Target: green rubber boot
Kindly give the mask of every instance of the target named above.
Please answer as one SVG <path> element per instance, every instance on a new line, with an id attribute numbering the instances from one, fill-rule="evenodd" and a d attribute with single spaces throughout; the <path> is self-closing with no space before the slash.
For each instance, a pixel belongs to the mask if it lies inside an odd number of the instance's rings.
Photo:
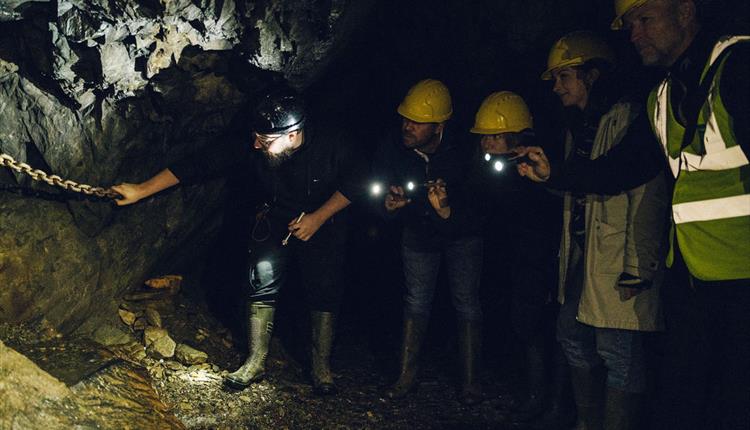
<path id="1" fill-rule="evenodd" d="M 265 302 L 251 302 L 248 307 L 249 321 L 248 325 L 250 354 L 243 365 L 236 371 L 226 376 L 224 380 L 225 385 L 233 389 L 242 390 L 252 383 L 262 379 L 265 374 L 265 362 L 269 347 L 273 326 L 273 321 L 275 310 L 274 304 Z"/>
<path id="2" fill-rule="evenodd" d="M 473 405 L 479 403 L 483 400 L 481 386 L 479 382 L 480 361 L 481 349 L 481 321 L 458 320 L 458 327 L 459 358 L 461 375 L 461 385 L 459 395 L 459 402 L 465 405 Z"/>
<path id="3" fill-rule="evenodd" d="M 311 373 L 314 392 L 319 395 L 332 395 L 337 393 L 338 391 L 334 383 L 333 376 L 330 367 L 330 358 L 332 346 L 334 338 L 334 328 L 335 318 L 333 313 L 329 312 L 311 311 L 311 326 L 312 330 L 311 343 Z"/>
<path id="4" fill-rule="evenodd" d="M 630 393 L 611 387 L 607 387 L 606 394 L 606 401 L 604 415 L 604 428 L 607 430 L 634 430 L 640 428 L 639 422 L 642 394 Z"/>
<path id="5" fill-rule="evenodd" d="M 603 405 L 604 395 L 604 382 L 606 375 L 606 370 L 600 366 L 592 369 L 580 368 L 571 366 L 571 377 L 578 418 L 578 422 L 576 423 L 575 430 L 604 430 L 604 409 Z"/>
<path id="6" fill-rule="evenodd" d="M 407 314 L 404 318 L 403 327 L 403 337 L 401 349 L 400 364 L 400 372 L 397 381 L 385 392 L 385 396 L 391 399 L 399 399 L 404 397 L 408 394 L 416 387 L 419 353 L 428 323 L 427 318 Z"/>
<path id="7" fill-rule="evenodd" d="M 527 370 L 527 383 L 528 387 L 525 401 L 519 405 L 519 407 L 513 411 L 510 417 L 511 421 L 516 424 L 527 423 L 541 415 L 544 410 L 546 399 L 546 371 L 545 367 L 543 345 L 540 335 L 526 343 L 525 347 Z"/>

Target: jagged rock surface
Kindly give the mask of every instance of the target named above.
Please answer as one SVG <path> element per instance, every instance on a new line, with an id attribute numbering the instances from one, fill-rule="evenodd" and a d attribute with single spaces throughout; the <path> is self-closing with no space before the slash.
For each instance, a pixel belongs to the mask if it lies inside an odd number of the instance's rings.
<path id="1" fill-rule="evenodd" d="M 64 414 L 59 413 L 59 408 L 50 407 L 51 404 L 58 404 L 71 403 L 72 394 L 67 386 L 42 370 L 27 358 L 12 349 L 7 347 L 0 340 L 0 400 L 0 428 L 40 428 L 45 427 L 60 428 L 71 424 L 70 419 Z"/>
<path id="2" fill-rule="evenodd" d="M 0 340 L 0 429 L 26 429 L 39 428 L 54 429 L 145 428 L 176 429 L 185 428 L 159 399 L 157 394 L 141 371 L 118 365 L 70 388 L 40 368 L 25 356 L 6 346 Z"/>

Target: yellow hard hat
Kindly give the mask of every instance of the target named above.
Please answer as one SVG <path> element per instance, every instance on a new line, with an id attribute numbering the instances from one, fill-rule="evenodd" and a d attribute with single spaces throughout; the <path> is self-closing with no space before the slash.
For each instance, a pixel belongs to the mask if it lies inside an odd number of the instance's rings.
<path id="1" fill-rule="evenodd" d="M 615 0 L 615 12 L 616 16 L 611 25 L 611 30 L 620 30 L 623 26 L 623 16 L 629 11 L 634 8 L 642 5 L 649 0 Z"/>
<path id="2" fill-rule="evenodd" d="M 451 117 L 452 113 L 452 106 L 451 97 L 448 89 L 442 82 L 432 79 L 426 79 L 419 82 L 412 87 L 398 107 L 397 112 L 402 116 L 415 122 L 422 123 L 439 123 L 445 121 Z"/>
<path id="3" fill-rule="evenodd" d="M 493 93 L 485 98 L 476 114 L 474 126 L 470 130 L 471 133 L 487 135 L 491 135 L 509 132 L 520 132 L 526 129 L 533 128 L 533 119 L 525 102 L 520 96 L 512 92 L 506 91 L 502 91 Z"/>
<path id="4" fill-rule="evenodd" d="M 553 46 L 549 53 L 547 70 L 540 77 L 544 80 L 552 80 L 552 71 L 559 68 L 568 67 L 579 66 L 592 59 L 602 59 L 614 64 L 615 58 L 614 53 L 605 41 L 594 33 L 586 31 L 577 31 L 568 34 L 559 39 Z"/>

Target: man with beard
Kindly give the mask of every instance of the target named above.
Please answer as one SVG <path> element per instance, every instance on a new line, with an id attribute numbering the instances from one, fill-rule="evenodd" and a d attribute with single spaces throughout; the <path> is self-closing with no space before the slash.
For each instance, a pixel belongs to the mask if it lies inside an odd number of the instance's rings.
<path id="1" fill-rule="evenodd" d="M 383 143 L 377 152 L 374 163 L 374 173 L 381 186 L 389 188 L 381 204 L 388 217 L 400 216 L 403 224 L 401 247 L 406 289 L 399 379 L 385 393 L 391 399 L 404 397 L 416 386 L 417 360 L 427 326 L 441 258 L 445 258 L 453 303 L 457 313 L 461 380 L 459 400 L 466 404 L 474 404 L 482 398 L 477 378 L 480 343 L 481 308 L 478 295 L 483 245 L 477 221 L 467 214 L 467 206 L 448 200 L 448 194 L 462 185 L 468 166 L 468 148 L 462 148 L 446 134 L 446 123 L 452 114 L 451 98 L 448 90 L 442 82 L 426 78 L 413 86 L 397 109 L 402 119 L 400 136 Z"/>
<path id="2" fill-rule="evenodd" d="M 237 151 L 225 148 L 181 160 L 141 184 L 122 184 L 111 188 L 123 196 L 117 205 L 128 205 L 178 183 L 188 184 L 215 176 L 236 167 L 248 169 L 253 176 L 254 193 L 263 204 L 256 216 L 251 236 L 248 305 L 249 357 L 239 369 L 226 377 L 225 382 L 230 388 L 241 389 L 262 378 L 265 372 L 265 362 L 271 336 L 276 299 L 294 264 L 300 270 L 311 315 L 312 336 L 311 373 L 314 389 L 319 394 L 334 394 L 336 390 L 329 364 L 334 328 L 334 316 L 340 306 L 343 290 L 342 276 L 346 235 L 346 224 L 342 210 L 348 206 L 359 185 L 355 175 L 363 169 L 343 138 L 322 133 L 313 127 L 301 97 L 288 89 L 266 94 L 255 107 L 252 123 L 254 152 L 245 147 Z M 289 240 L 291 236 L 299 240 Z"/>

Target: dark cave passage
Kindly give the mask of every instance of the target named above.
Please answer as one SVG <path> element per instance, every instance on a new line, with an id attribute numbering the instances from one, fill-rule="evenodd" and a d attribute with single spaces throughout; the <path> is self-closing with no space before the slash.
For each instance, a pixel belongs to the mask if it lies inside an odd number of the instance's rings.
<path id="1" fill-rule="evenodd" d="M 248 146 L 255 136 L 277 138 L 298 129 L 262 133 L 251 115 L 273 89 L 285 88 L 304 98 L 309 136 L 344 136 L 359 170 L 351 174 L 368 187 L 377 182 L 379 151 L 394 135 L 403 140 L 406 115 L 396 110 L 414 84 L 430 77 L 449 88 L 453 113 L 440 132 L 455 148 L 466 175 L 485 135 L 472 132 L 481 102 L 494 91 L 511 91 L 521 96 L 533 118 L 533 141 L 545 151 L 557 175 L 566 157 L 564 141 L 585 128 L 570 130 L 577 117 L 562 106 L 555 81 L 541 81 L 553 43 L 573 30 L 593 31 L 607 43 L 618 57 L 616 91 L 641 104 L 664 77 L 664 70 L 643 65 L 627 31 L 610 31 L 614 3 L 590 0 L 491 1 L 301 0 L 287 1 L 23 0 L 0 2 L 0 220 L 0 396 L 0 428 L 382 428 L 449 429 L 572 428 L 577 411 L 567 362 L 558 340 L 558 269 L 564 187 L 545 194 L 544 205 L 521 211 L 536 194 L 500 194 L 491 210 L 463 223 L 483 240 L 478 292 L 482 318 L 473 322 L 451 289 L 454 269 L 445 253 L 439 257 L 435 293 L 420 343 L 418 386 L 403 399 L 390 399 L 387 391 L 400 374 L 402 339 L 407 321 L 420 321 L 405 307 L 407 247 L 402 242 L 409 220 L 383 215 L 383 196 L 360 196 L 330 222 L 344 238 L 317 265 L 328 268 L 328 257 L 343 258 L 340 303 L 328 310 L 326 275 L 299 263 L 315 252 L 292 236 L 295 263 L 284 269 L 284 287 L 271 301 L 275 310 L 264 378 L 241 391 L 229 389 L 225 379 L 246 361 L 254 333 L 248 303 L 256 277 L 252 232 L 266 183 L 252 168 L 217 168 L 210 154 Z M 747 293 L 704 296 L 684 287 L 696 278 L 685 269 L 668 271 L 658 307 L 648 310 L 665 317 L 667 331 L 641 332 L 644 384 L 636 429 L 670 428 L 669 419 L 743 420 L 738 408 L 701 391 L 720 377 L 707 375 L 702 365 L 715 342 L 739 342 L 730 329 L 716 336 L 695 311 L 727 307 L 727 317 L 743 314 Z M 696 6 L 705 34 L 748 34 L 749 4 L 739 0 L 685 1 Z M 91 184 L 106 192 L 112 184 L 142 183 L 167 167 L 180 185 L 148 196 L 131 206 L 117 206 L 111 199 L 76 191 L 77 184 Z M 335 313 L 331 368 L 336 395 L 322 397 L 314 353 L 321 343 L 315 312 Z M 328 186 L 323 176 L 329 157 L 307 161 L 308 196 Z M 481 401 L 468 406 L 463 389 L 467 379 L 481 383 Z M 467 208 L 487 183 L 466 180 L 464 201 Z M 62 177 L 45 182 L 32 179 L 32 167 Z M 465 358 L 473 333 L 479 333 L 475 357 Z M 644 163 L 622 168 L 623 175 L 649 169 Z M 424 189 L 432 193 L 435 178 L 426 170 Z M 685 345 L 696 345 L 695 360 L 685 358 Z M 407 165 L 386 162 L 384 171 Z"/>

